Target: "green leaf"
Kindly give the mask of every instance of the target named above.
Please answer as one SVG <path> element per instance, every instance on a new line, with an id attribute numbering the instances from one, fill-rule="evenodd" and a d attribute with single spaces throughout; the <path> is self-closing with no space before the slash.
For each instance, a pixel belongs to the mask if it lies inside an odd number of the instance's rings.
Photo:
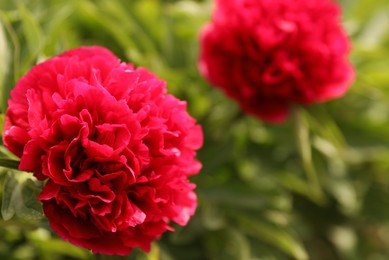
<path id="1" fill-rule="evenodd" d="M 71 244 L 68 242 L 59 239 L 53 238 L 44 240 L 42 239 L 38 239 L 34 237 L 31 237 L 30 240 L 41 252 L 41 253 L 47 257 L 44 259 L 52 259 L 53 254 L 59 254 L 71 257 L 71 259 L 87 259 L 89 258 L 91 254 L 88 250 L 80 248 Z"/>
<path id="2" fill-rule="evenodd" d="M 300 260 L 304 260 L 308 259 L 307 253 L 301 243 L 299 243 L 295 237 L 294 237 L 284 229 L 257 219 L 254 220 L 242 214 L 237 214 L 235 217 L 238 221 L 241 229 L 246 233 L 259 239 L 279 249 L 294 259 Z"/>
<path id="3" fill-rule="evenodd" d="M 19 199 L 23 202 L 20 207 L 16 208 L 16 214 L 20 217 L 24 219 L 29 221 L 33 221 L 42 219 L 43 215 L 41 203 L 38 201 L 37 197 L 40 191 L 40 190 L 32 179 L 28 179 L 23 183 L 22 187 L 20 195 L 21 195 Z"/>
<path id="4" fill-rule="evenodd" d="M 160 258 L 160 250 L 159 245 L 155 242 L 153 243 L 152 243 L 151 247 L 151 251 L 147 254 L 147 258 L 145 259 L 150 260 L 159 260 Z"/>
<path id="5" fill-rule="evenodd" d="M 223 229 L 211 232 L 208 232 L 204 238 L 206 246 L 207 252 L 207 258 L 212 260 L 227 259 L 242 260 L 251 259 L 250 250 L 250 245 L 247 239 L 240 231 L 230 228 L 226 229 Z"/>
<path id="6" fill-rule="evenodd" d="M 0 106 L 1 110 L 5 110 L 6 104 L 3 104 L 4 88 L 5 78 L 9 69 L 10 64 L 9 55 L 10 51 L 8 46 L 4 28 L 3 27 L 1 19 L 0 20 Z"/>
<path id="7" fill-rule="evenodd" d="M 235 245 L 235 249 L 236 259 L 238 260 L 242 260 L 251 259 L 250 246 L 248 239 L 243 235 L 241 231 L 234 229 L 229 229 L 229 234 L 232 239 L 232 241 Z"/>
<path id="8" fill-rule="evenodd" d="M 40 220 L 43 216 L 41 205 L 37 199 L 40 189 L 33 180 L 31 173 L 23 172 L 22 171 L 14 172 L 10 171 L 6 176 L 4 183 L 4 187 L 2 207 L 2 215 L 5 220 L 9 220 L 15 215 L 21 219 L 28 222 Z"/>
<path id="9" fill-rule="evenodd" d="M 46 36 L 43 51 L 44 54 L 50 56 L 58 53 L 58 48 L 68 49 L 74 46 L 80 45 L 78 43 L 74 43 L 74 32 L 69 28 L 71 19 L 69 18 L 75 11 L 73 5 L 62 5 L 56 8 L 52 8 L 51 12 L 55 13 L 55 17 L 50 17 L 50 21 L 46 30 Z"/>
<path id="10" fill-rule="evenodd" d="M 226 186 L 221 188 L 219 187 L 215 187 L 211 189 L 202 189 L 197 191 L 200 197 L 207 202 L 216 203 L 225 207 L 232 207 L 238 209 L 261 209 L 265 208 L 269 206 L 267 200 L 258 196 L 258 192 L 251 190 L 246 187 L 232 187 Z"/>
<path id="11" fill-rule="evenodd" d="M 2 135 L 4 124 L 5 116 L 4 114 L 0 114 L 0 136 Z M 4 92 L 0 92 L 0 100 L 2 100 L 1 94 Z M 0 107 L 1 109 L 1 105 L 0 103 Z M 1 81 L 0 83 L 1 85 Z"/>
<path id="12" fill-rule="evenodd" d="M 3 192 L 2 205 L 1 210 L 2 216 L 5 221 L 9 220 L 14 216 L 15 212 L 15 207 L 14 202 L 15 192 L 17 192 L 18 182 L 11 173 L 7 173 L 7 174 L 4 181 Z"/>
<path id="13" fill-rule="evenodd" d="M 23 27 L 23 32 L 26 38 L 26 42 L 29 50 L 29 54 L 32 55 L 36 55 L 42 46 L 42 42 L 43 34 L 38 22 L 35 16 L 27 9 L 25 5 L 19 4 L 18 9 L 22 23 Z"/>
<path id="14" fill-rule="evenodd" d="M 76 9 L 80 17 L 84 23 L 92 24 L 93 28 L 98 28 L 99 32 L 106 32 L 111 36 L 113 41 L 119 46 L 127 53 L 131 56 L 131 62 L 136 63 L 140 63 L 144 59 L 142 55 L 139 51 L 138 44 L 137 40 L 122 29 L 123 25 L 123 21 L 118 22 L 113 19 L 109 15 L 104 12 L 100 12 L 101 8 L 98 8 L 95 3 L 87 1 L 77 1 Z"/>
<path id="15" fill-rule="evenodd" d="M 141 11 L 136 5 L 132 5 L 131 8 L 127 8 L 124 6 L 118 1 L 102 1 L 100 6 L 114 17 L 118 19 L 122 24 L 122 30 L 125 30 L 125 32 L 130 33 L 137 36 L 137 40 L 138 48 L 148 54 L 154 54 L 158 53 L 158 49 L 159 45 L 157 38 L 144 24 L 141 19 L 139 19 L 137 14 Z M 158 6 L 157 2 L 143 2 L 140 7 L 147 5 L 147 17 L 146 21 L 149 20 L 154 19 L 156 10 Z M 155 28 L 155 23 L 153 27 Z"/>
<path id="16" fill-rule="evenodd" d="M 279 180 L 280 184 L 290 190 L 306 197 L 309 198 L 311 197 L 312 191 L 310 184 L 308 183 L 303 179 L 299 176 L 292 172 L 284 172 L 279 175 Z"/>
<path id="17" fill-rule="evenodd" d="M 306 116 L 306 112 L 302 108 L 298 107 L 294 107 L 293 114 L 294 123 L 295 129 L 295 135 L 297 143 L 297 146 L 301 161 L 303 169 L 304 170 L 312 190 L 311 194 L 314 201 L 318 203 L 324 203 L 325 201 L 324 193 L 322 189 L 319 177 L 312 159 L 312 155 L 310 135 L 310 130 L 308 122 Z"/>
<path id="18" fill-rule="evenodd" d="M 37 18 L 26 6 L 22 4 L 18 4 L 17 7 L 20 17 L 22 25 L 23 35 L 26 41 L 19 44 L 26 44 L 27 48 L 26 52 L 21 52 L 21 57 L 20 68 L 18 68 L 19 73 L 26 73 L 36 62 L 43 46 L 43 41 L 44 35 L 38 22 Z M 22 55 L 26 53 L 26 56 Z M 19 77 L 23 75 L 17 75 Z M 21 46 L 22 48 L 25 46 Z"/>

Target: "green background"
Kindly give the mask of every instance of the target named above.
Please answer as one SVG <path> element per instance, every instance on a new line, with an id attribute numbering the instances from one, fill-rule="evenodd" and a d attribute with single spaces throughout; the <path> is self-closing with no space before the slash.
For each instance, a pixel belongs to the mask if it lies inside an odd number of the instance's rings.
<path id="1" fill-rule="evenodd" d="M 91 1 L 83 0 L 0 0 L 0 60 L 1 112 L 5 111 L 9 92 L 17 80 L 35 64 L 71 48 L 87 45 L 101 45 L 110 49 L 123 60 L 148 68 L 168 83 L 168 91 L 180 98 L 188 101 L 188 110 L 203 127 L 206 142 L 198 155 L 203 164 L 202 172 L 191 180 L 197 184 L 199 204 L 196 214 L 186 227 L 176 227 L 176 232 L 164 234 L 148 255 L 138 250 L 125 259 L 176 259 L 180 260 L 261 259 L 389 259 L 389 2 L 385 0 L 342 0 L 344 26 L 351 38 L 353 47 L 350 58 L 357 72 L 356 80 L 344 98 L 300 109 L 284 124 L 270 125 L 242 113 L 238 106 L 201 78 L 197 69 L 198 37 L 201 26 L 211 19 L 212 1 L 102 0 Z M 106 259 L 106 256 L 96 255 L 61 240 L 50 230 L 39 203 L 35 198 L 42 186 L 27 173 L 16 172 L 2 168 L 0 174 L 1 215 L 0 220 L 0 259 Z M 3 157 L 12 156 L 0 145 L 0 152 Z"/>

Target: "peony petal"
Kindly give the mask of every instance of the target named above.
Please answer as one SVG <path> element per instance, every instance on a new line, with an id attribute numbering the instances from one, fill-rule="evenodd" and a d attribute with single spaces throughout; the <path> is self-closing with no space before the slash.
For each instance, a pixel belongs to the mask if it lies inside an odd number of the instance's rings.
<path id="1" fill-rule="evenodd" d="M 5 129 L 3 135 L 3 141 L 5 146 L 13 153 L 17 156 L 20 157 L 22 156 L 24 147 L 29 140 L 30 138 L 26 130 L 20 127 L 16 126 L 7 127 L 8 123 L 7 124 L 8 119 L 6 119 L 5 125 Z"/>
<path id="2" fill-rule="evenodd" d="M 31 171 L 41 170 L 42 158 L 41 158 L 44 153 L 40 145 L 40 141 L 38 140 L 30 140 L 26 145 L 24 148 L 23 154 L 20 161 L 19 168 L 20 170 Z"/>
<path id="3" fill-rule="evenodd" d="M 69 182 L 64 172 L 65 168 L 65 153 L 68 145 L 66 141 L 62 143 L 53 147 L 48 151 L 47 164 L 47 172 L 43 173 L 45 174 L 52 180 L 56 183 L 58 184 L 65 185 L 69 185 Z"/>
<path id="4" fill-rule="evenodd" d="M 79 119 L 76 117 L 68 115 L 65 114 L 60 117 L 60 123 L 61 129 L 66 139 L 71 140 L 77 137 L 80 131 L 82 125 Z"/>
<path id="5" fill-rule="evenodd" d="M 51 180 L 48 180 L 45 185 L 42 191 L 38 197 L 39 200 L 50 200 L 57 197 L 62 187 Z"/>
<path id="6" fill-rule="evenodd" d="M 101 125 L 96 126 L 97 131 L 97 135 L 96 140 L 99 144 L 103 144 L 107 145 L 111 147 L 115 150 L 115 152 L 119 153 L 125 149 L 128 145 L 130 141 L 131 135 L 129 131 L 126 126 L 126 125 L 103 124 Z"/>

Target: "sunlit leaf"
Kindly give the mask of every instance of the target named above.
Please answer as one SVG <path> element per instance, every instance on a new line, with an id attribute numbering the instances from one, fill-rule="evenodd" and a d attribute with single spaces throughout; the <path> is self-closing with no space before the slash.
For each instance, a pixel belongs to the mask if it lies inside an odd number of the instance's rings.
<path id="1" fill-rule="evenodd" d="M 37 199 L 38 194 L 40 193 L 40 189 L 34 182 L 30 173 L 14 171 L 10 171 L 6 176 L 4 183 L 4 190 L 2 206 L 2 214 L 4 219 L 7 220 L 11 219 L 14 215 L 27 222 L 36 221 L 40 220 L 43 216 L 40 202 Z"/>
<path id="2" fill-rule="evenodd" d="M 90 258 L 91 254 L 88 250 L 77 247 L 67 242 L 57 238 L 53 238 L 44 240 L 35 238 L 34 237 L 30 237 L 30 239 L 31 243 L 38 247 L 41 252 L 41 254 L 45 255 L 47 260 L 48 258 L 54 254 L 58 254 L 73 258 L 74 259 L 86 259 Z"/>
<path id="3" fill-rule="evenodd" d="M 3 110 L 6 106 L 6 104 L 3 104 L 4 98 L 4 88 L 5 78 L 7 74 L 7 73 L 10 69 L 10 49 L 9 49 L 6 36 L 5 31 L 2 24 L 2 20 L 0 18 L 0 108 Z"/>

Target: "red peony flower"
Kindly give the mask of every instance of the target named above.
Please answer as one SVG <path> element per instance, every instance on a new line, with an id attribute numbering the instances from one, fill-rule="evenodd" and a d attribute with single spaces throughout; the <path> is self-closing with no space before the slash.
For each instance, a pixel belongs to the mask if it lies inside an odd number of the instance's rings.
<path id="1" fill-rule="evenodd" d="M 200 71 L 212 84 L 224 90 L 227 95 L 238 102 L 245 111 L 269 122 L 282 122 L 287 118 L 290 107 L 294 104 L 301 104 L 305 105 L 330 100 L 344 95 L 354 76 L 353 70 L 347 59 L 350 43 L 340 24 L 340 9 L 338 5 L 329 0 L 217 0 L 213 17 L 213 21 L 203 28 L 201 36 Z"/>
<path id="2" fill-rule="evenodd" d="M 134 247 L 140 247 L 146 251 L 150 250 L 150 243 L 164 232 L 172 229 L 169 225 L 170 220 L 184 226 L 194 213 L 198 201 L 194 191 L 195 185 L 188 181 L 188 177 L 199 172 L 201 164 L 194 159 L 196 152 L 202 145 L 202 130 L 188 114 L 185 103 L 166 93 L 165 83 L 143 68 L 134 69 L 131 64 L 122 63 L 109 51 L 101 47 L 84 47 L 65 52 L 34 67 L 19 81 L 12 92 L 7 111 L 3 137 L 6 147 L 21 158 L 20 170 L 32 171 L 39 180 L 47 180 L 39 198 L 43 203 L 43 209 L 53 229 L 64 239 L 76 245 L 90 249 L 95 253 L 128 255 Z"/>

